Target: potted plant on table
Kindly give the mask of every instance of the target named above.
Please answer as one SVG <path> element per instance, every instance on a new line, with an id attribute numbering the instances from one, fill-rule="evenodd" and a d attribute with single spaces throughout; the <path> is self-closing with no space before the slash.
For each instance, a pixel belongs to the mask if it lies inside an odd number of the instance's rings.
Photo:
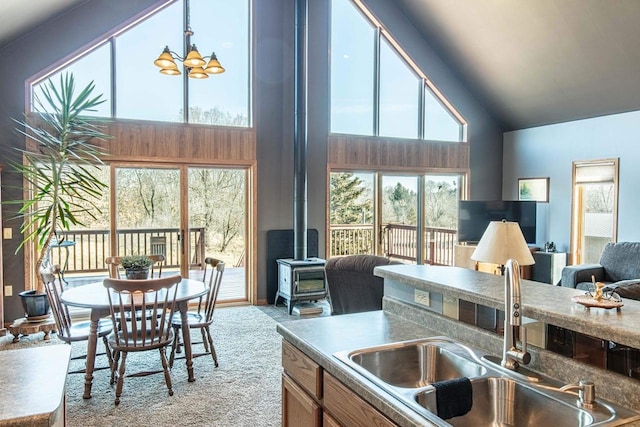
<path id="1" fill-rule="evenodd" d="M 130 255 L 121 257 L 120 263 L 125 271 L 127 279 L 133 280 L 146 279 L 148 278 L 150 266 L 152 265 L 152 260 L 148 257 L 144 255 Z"/>
<path id="2" fill-rule="evenodd" d="M 37 284 L 35 289 L 20 293 L 28 319 L 46 316 L 49 310 L 46 294 L 39 272 L 48 262 L 50 246 L 54 239 L 60 242 L 57 232 L 82 225 L 83 217 L 95 218 L 101 211 L 96 203 L 107 186 L 95 175 L 99 167 L 104 164 L 101 158 L 107 154 L 96 142 L 111 138 L 100 127 L 101 121 L 85 116 L 105 101 L 102 95 L 94 95 L 95 86 L 93 81 L 77 93 L 73 74 L 61 75 L 57 87 L 51 79 L 42 85 L 40 96 L 34 94 L 34 105 L 37 112 L 23 121 L 14 120 L 20 125 L 16 130 L 26 137 L 26 148 L 16 148 L 22 154 L 23 163 L 10 162 L 12 169 L 23 176 L 26 190 L 23 199 L 6 202 L 20 205 L 18 215 L 23 221 L 21 227 L 22 239 L 18 251 L 28 243 L 35 244 L 36 261 L 34 265 Z M 32 302 L 31 298 L 44 298 L 44 302 Z M 32 307 L 39 311 L 31 312 Z"/>

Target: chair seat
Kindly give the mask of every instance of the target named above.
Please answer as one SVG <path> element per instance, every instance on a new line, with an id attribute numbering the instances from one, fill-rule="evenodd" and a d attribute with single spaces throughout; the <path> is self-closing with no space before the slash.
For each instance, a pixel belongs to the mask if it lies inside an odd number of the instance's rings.
<path id="1" fill-rule="evenodd" d="M 87 340 L 90 334 L 90 321 L 84 321 L 80 322 L 74 323 L 69 327 L 69 336 L 58 335 L 60 339 L 66 342 L 70 342 L 81 341 Z M 99 321 L 97 333 L 98 337 L 103 337 L 107 335 L 112 332 L 112 322 L 107 319 L 104 319 Z"/>
<path id="2" fill-rule="evenodd" d="M 207 325 L 213 323 L 210 321 L 208 322 L 204 314 L 200 314 L 196 312 L 187 312 L 187 319 L 189 326 L 195 328 Z M 182 324 L 181 316 L 180 313 L 175 313 L 172 319 L 171 323 L 173 327 L 180 327 Z"/>
<path id="3" fill-rule="evenodd" d="M 120 351 L 124 350 L 132 352 L 135 351 L 141 351 L 165 347 L 173 341 L 174 337 L 174 333 L 171 328 L 168 332 L 168 336 L 163 335 L 157 342 L 152 343 L 147 339 L 143 346 L 141 340 L 144 332 L 139 330 L 134 333 L 125 334 L 122 330 L 113 332 L 109 335 L 108 339 L 110 347 L 115 350 Z M 148 338 L 151 334 L 151 330 L 147 329 L 144 336 Z M 118 335 L 119 343 L 116 340 L 116 334 Z"/>

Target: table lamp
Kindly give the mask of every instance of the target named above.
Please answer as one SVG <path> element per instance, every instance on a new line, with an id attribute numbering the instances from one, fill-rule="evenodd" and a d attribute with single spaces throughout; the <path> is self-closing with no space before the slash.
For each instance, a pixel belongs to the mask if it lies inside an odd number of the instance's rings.
<path id="1" fill-rule="evenodd" d="M 518 223 L 504 220 L 500 221 L 491 221 L 484 233 L 471 257 L 472 260 L 501 265 L 506 267 L 508 260 L 512 260 L 521 266 L 534 264 L 534 260 L 528 247 Z M 519 275 L 519 268 L 514 268 L 518 273 L 513 272 Z"/>

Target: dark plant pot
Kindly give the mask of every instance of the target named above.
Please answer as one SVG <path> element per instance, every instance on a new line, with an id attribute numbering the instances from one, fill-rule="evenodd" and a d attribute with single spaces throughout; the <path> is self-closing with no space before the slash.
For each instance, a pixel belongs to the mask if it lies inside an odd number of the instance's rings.
<path id="1" fill-rule="evenodd" d="M 37 319 L 47 317 L 50 312 L 50 307 L 47 295 L 45 294 L 36 294 L 36 290 L 30 290 L 19 293 L 27 319 Z"/>
<path id="2" fill-rule="evenodd" d="M 132 280 L 143 280 L 148 278 L 149 272 L 149 268 L 145 269 L 134 269 L 126 270 L 126 275 L 127 279 Z"/>

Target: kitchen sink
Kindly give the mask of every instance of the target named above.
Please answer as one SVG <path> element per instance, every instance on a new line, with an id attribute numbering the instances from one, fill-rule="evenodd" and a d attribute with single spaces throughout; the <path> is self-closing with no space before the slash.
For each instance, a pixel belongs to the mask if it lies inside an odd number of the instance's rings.
<path id="1" fill-rule="evenodd" d="M 448 423 L 454 426 L 478 426 L 482 425 L 519 427 L 524 426 L 544 426 L 551 425 L 555 427 L 574 426 L 589 426 L 613 420 L 616 414 L 613 409 L 600 403 L 594 408 L 586 410 L 576 405 L 576 396 L 572 393 L 562 392 L 551 390 L 538 389 L 508 378 L 500 377 L 487 377 L 471 381 L 472 387 L 472 402 L 471 410 L 464 415 L 448 419 Z M 435 390 L 431 388 L 415 393 L 415 401 L 422 407 L 437 414 L 436 397 Z"/>
<path id="2" fill-rule="evenodd" d="M 436 337 L 420 340 L 403 342 L 335 354 L 336 356 L 351 366 L 378 380 L 395 387 L 412 388 L 423 387 L 434 382 L 464 377 L 472 378 L 486 374 L 487 370 L 479 361 L 474 360 L 470 350 L 463 345 L 441 337 Z"/>
<path id="3" fill-rule="evenodd" d="M 613 426 L 640 420 L 640 413 L 597 399 L 593 405 L 582 405 L 577 393 L 566 388 L 560 389 L 562 384 L 551 378 L 515 372 L 500 368 L 488 359 L 479 357 L 473 349 L 447 337 L 441 336 L 416 340 L 391 343 L 378 346 L 341 351 L 333 354 L 336 358 L 436 426 L 508 426 L 512 427 L 550 425 L 555 427 L 574 426 Z M 458 384 L 463 377 L 468 379 L 471 384 L 471 409 L 462 415 L 443 420 L 437 416 L 436 386 Z"/>

